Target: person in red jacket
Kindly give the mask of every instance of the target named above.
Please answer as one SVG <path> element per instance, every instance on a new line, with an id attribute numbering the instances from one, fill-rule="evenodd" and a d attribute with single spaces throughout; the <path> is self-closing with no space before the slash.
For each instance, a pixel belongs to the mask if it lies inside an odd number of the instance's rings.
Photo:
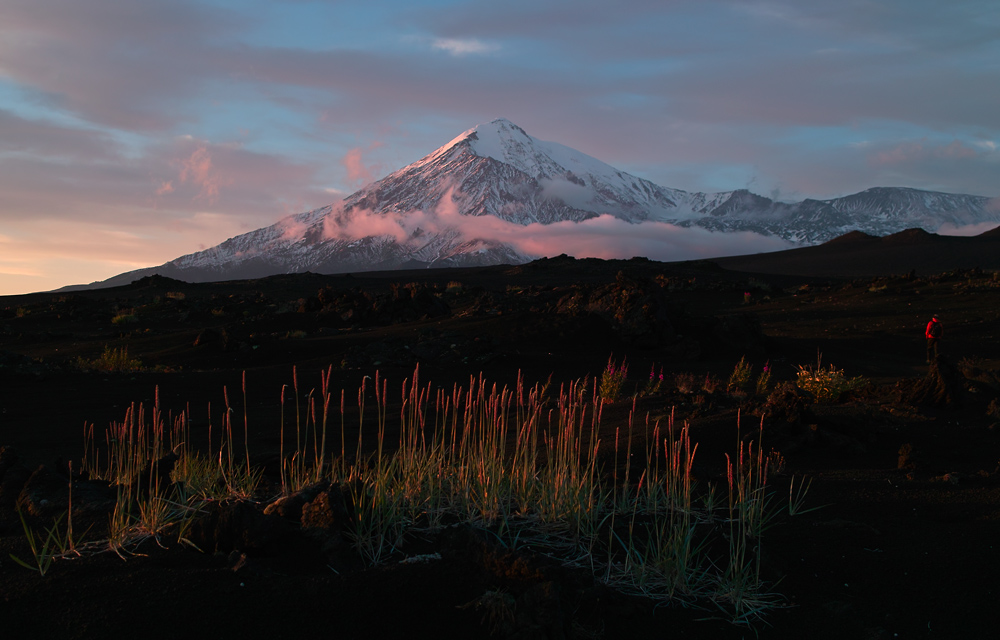
<path id="1" fill-rule="evenodd" d="M 938 343 L 943 334 L 943 327 L 936 313 L 927 325 L 925 332 L 925 336 L 927 341 L 927 363 L 929 364 L 932 360 L 938 356 Z"/>

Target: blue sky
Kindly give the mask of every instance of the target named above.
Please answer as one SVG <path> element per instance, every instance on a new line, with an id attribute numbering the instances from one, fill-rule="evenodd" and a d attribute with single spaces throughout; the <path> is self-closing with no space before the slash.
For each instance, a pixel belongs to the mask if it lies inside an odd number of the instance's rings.
<path id="1" fill-rule="evenodd" d="M 989 1 L 876 0 L 737 2 L 672 0 L 369 1 L 0 0 L 0 295 L 86 282 L 163 262 L 337 199 L 427 154 L 475 125 L 505 116 L 537 138 L 563 143 L 661 185 L 693 191 L 744 188 L 784 200 L 837 197 L 875 186 L 900 186 L 1000 197 L 1000 3 Z"/>

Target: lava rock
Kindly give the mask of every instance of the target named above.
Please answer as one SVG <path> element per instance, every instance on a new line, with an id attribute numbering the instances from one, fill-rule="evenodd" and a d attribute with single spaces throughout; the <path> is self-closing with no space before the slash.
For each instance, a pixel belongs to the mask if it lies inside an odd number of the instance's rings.
<path id="1" fill-rule="evenodd" d="M 938 355 L 932 362 L 928 374 L 912 388 L 909 395 L 906 399 L 909 403 L 920 405 L 949 406 L 960 406 L 963 400 L 964 392 L 964 377 L 961 373 L 946 357 Z"/>

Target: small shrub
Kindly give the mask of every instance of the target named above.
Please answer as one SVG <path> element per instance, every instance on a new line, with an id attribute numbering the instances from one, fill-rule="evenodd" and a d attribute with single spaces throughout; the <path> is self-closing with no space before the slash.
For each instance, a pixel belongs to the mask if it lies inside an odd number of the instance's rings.
<path id="1" fill-rule="evenodd" d="M 489 590 L 474 600 L 458 607 L 460 609 L 470 609 L 483 613 L 482 622 L 489 626 L 491 636 L 501 635 L 501 631 L 510 629 L 515 621 L 516 599 L 504 590 Z"/>
<path id="2" fill-rule="evenodd" d="M 829 368 L 823 369 L 819 357 L 815 366 L 799 366 L 796 383 L 798 387 L 814 396 L 817 402 L 826 403 L 833 403 L 839 400 L 843 394 L 862 385 L 864 381 L 863 377 L 847 378 L 842 370 L 838 370 L 832 364 Z"/>
<path id="3" fill-rule="evenodd" d="M 746 362 L 745 356 L 736 365 L 730 377 L 726 387 L 727 393 L 734 394 L 742 394 L 748 391 L 752 375 L 752 365 Z"/>
<path id="4" fill-rule="evenodd" d="M 128 310 L 119 313 L 112 318 L 112 323 L 116 325 L 131 324 L 138 322 L 138 317 L 133 310 Z"/>
<path id="5" fill-rule="evenodd" d="M 628 366 L 624 359 L 620 366 L 616 366 L 615 361 L 610 357 L 606 367 L 602 373 L 598 392 L 600 397 L 606 402 L 613 403 L 620 397 L 625 383 L 627 379 Z"/>
<path id="6" fill-rule="evenodd" d="M 655 363 L 651 368 L 648 380 L 640 395 L 644 397 L 652 395 L 659 392 L 664 382 L 664 375 L 661 367 L 659 374 L 656 373 Z"/>
<path id="7" fill-rule="evenodd" d="M 709 394 L 713 394 L 717 389 L 720 383 L 719 380 L 710 374 L 706 374 L 706 376 L 702 385 L 702 390 Z"/>
<path id="8" fill-rule="evenodd" d="M 782 453 L 772 448 L 766 459 L 767 471 L 769 474 L 778 475 L 784 473 L 786 466 L 786 461 Z"/>
<path id="9" fill-rule="evenodd" d="M 1000 403 L 997 398 L 992 399 L 987 407 L 987 414 L 988 416 L 996 419 L 1000 419 Z"/>
<path id="10" fill-rule="evenodd" d="M 457 281 L 449 281 L 446 286 L 445 291 L 450 294 L 458 294 L 462 293 L 464 288 L 461 282 Z"/>
<path id="11" fill-rule="evenodd" d="M 756 385 L 756 393 L 759 395 L 766 395 L 770 386 L 771 374 L 771 370 L 768 362 L 764 366 L 762 371 L 757 378 Z"/>
<path id="12" fill-rule="evenodd" d="M 693 373 L 682 373 L 676 375 L 674 379 L 675 388 L 681 393 L 688 395 L 694 393 L 699 387 L 699 380 Z"/>
<path id="13" fill-rule="evenodd" d="M 89 361 L 82 358 L 78 359 L 78 366 L 82 369 L 92 369 L 105 372 L 128 372 L 141 370 L 143 367 L 141 360 L 129 357 L 127 347 L 112 349 L 106 346 L 103 353 L 98 357 L 93 360 Z"/>

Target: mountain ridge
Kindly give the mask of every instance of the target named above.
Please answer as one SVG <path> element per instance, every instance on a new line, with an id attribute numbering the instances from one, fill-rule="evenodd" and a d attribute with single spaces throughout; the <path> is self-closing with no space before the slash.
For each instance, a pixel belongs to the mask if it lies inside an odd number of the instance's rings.
<path id="1" fill-rule="evenodd" d="M 662 186 L 624 172 L 593 157 L 561 144 L 534 139 L 518 126 L 503 118 L 472 128 L 426 156 L 353 193 L 340 203 L 289 216 L 274 224 L 229 239 L 208 249 L 177 258 L 159 266 L 131 271 L 89 286 L 115 286 L 152 273 L 194 282 L 237 279 L 295 272 L 339 273 L 400 268 L 401 264 L 445 267 L 527 262 L 541 255 L 529 251 L 531 235 L 562 224 L 570 234 L 579 224 L 605 216 L 634 227 L 631 232 L 684 233 L 675 229 L 719 233 L 747 232 L 801 246 L 819 244 L 855 230 L 878 237 L 915 227 L 936 231 L 942 224 L 963 225 L 1000 220 L 1000 199 L 878 186 L 840 198 L 789 203 L 775 201 L 743 189 L 715 193 L 689 192 Z M 566 251 L 554 247 L 552 255 Z"/>

